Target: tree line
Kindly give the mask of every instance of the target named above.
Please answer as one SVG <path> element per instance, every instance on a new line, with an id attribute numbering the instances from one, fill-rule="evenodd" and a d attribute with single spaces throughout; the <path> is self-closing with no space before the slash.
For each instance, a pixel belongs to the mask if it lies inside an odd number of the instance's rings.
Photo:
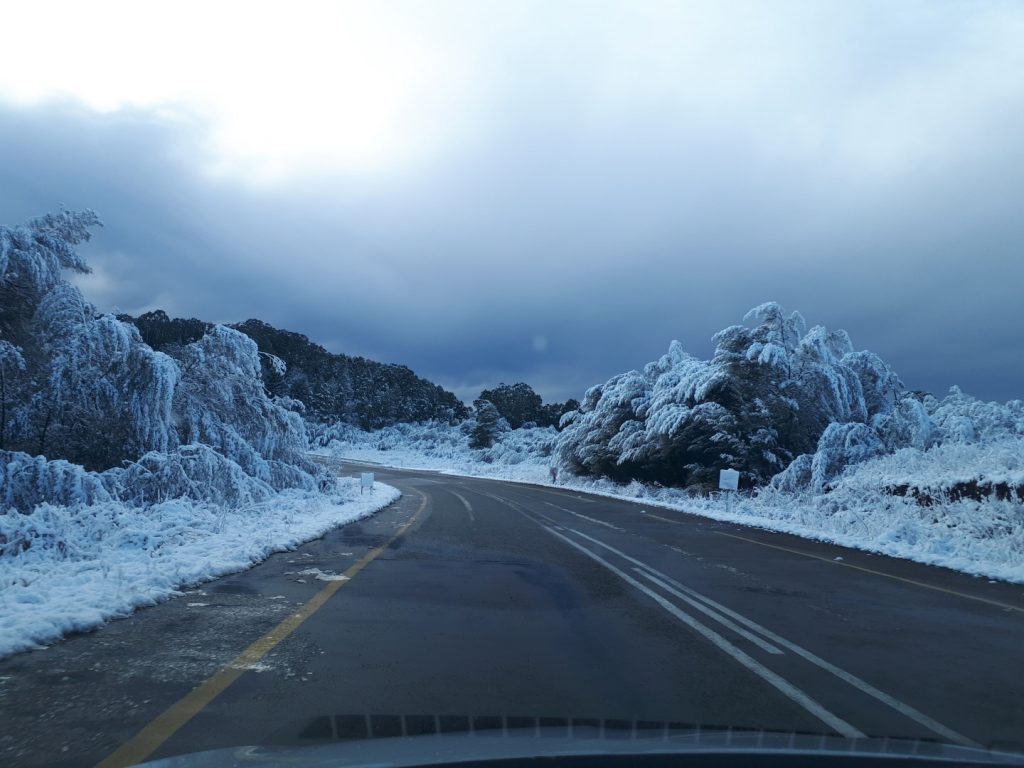
<path id="1" fill-rule="evenodd" d="M 276 328 L 256 318 L 228 326 L 253 339 L 260 353 L 261 375 L 268 396 L 292 398 L 305 404 L 305 417 L 313 422 L 326 423 L 339 421 L 371 430 L 398 423 L 434 420 L 456 423 L 469 416 L 469 410 L 454 394 L 417 375 L 406 366 L 380 363 L 360 357 L 331 353 L 302 334 Z M 136 317 L 120 314 L 119 319 L 134 325 L 152 348 L 173 355 L 182 347 L 203 337 L 214 325 L 198 319 L 171 318 L 161 309 Z"/>

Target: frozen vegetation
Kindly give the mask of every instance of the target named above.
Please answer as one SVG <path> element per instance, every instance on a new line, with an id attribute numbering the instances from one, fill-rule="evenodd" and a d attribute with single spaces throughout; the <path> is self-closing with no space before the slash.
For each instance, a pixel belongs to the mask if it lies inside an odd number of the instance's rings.
<path id="1" fill-rule="evenodd" d="M 66 278 L 89 269 L 75 249 L 99 223 L 94 214 L 64 212 L 0 231 L 0 655 L 31 648 L 172 595 L 181 588 L 241 568 L 384 506 L 397 492 L 379 484 L 367 497 L 308 459 L 310 450 L 337 457 L 546 484 L 554 467 L 561 485 L 834 542 L 1024 583 L 1024 404 L 983 403 L 953 388 L 944 398 L 907 390 L 890 366 L 869 351 L 857 351 L 846 333 L 807 326 L 801 316 L 768 302 L 717 335 L 712 359 L 696 359 L 674 342 L 661 359 L 592 388 L 577 402 L 546 404 L 522 382 L 483 391 L 470 410 L 407 369 L 330 355 L 304 338 L 251 321 L 237 328 L 148 316 L 129 322 L 98 312 Z M 741 470 L 741 496 L 728 515 L 715 490 L 718 471 L 727 466 Z M 135 323 L 142 324 L 161 351 L 146 343 Z M 354 425 L 389 425 L 369 433 Z M 403 423 L 427 414 L 440 420 Z"/>
<path id="2" fill-rule="evenodd" d="M 984 403 L 954 388 L 943 398 L 906 390 L 896 373 L 873 353 L 855 350 L 846 332 L 807 327 L 798 313 L 786 314 L 776 303 L 752 309 L 750 326 L 733 326 L 716 335 L 717 349 L 711 361 L 693 358 L 675 341 L 661 359 L 588 390 L 578 410 L 563 415 L 560 429 L 513 429 L 484 406 L 463 424 L 398 425 L 369 434 L 349 427 L 319 428 L 313 436 L 317 450 L 340 457 L 548 484 L 550 466 L 559 469 L 559 484 L 793 533 L 998 578 L 1024 583 L 1024 403 Z M 742 472 L 741 496 L 729 516 L 714 490 L 719 468 L 734 467 Z M 472 449 L 483 423 L 493 442 L 488 448 Z"/>
<path id="3" fill-rule="evenodd" d="M 416 375 L 406 366 L 379 363 L 359 357 L 330 353 L 301 334 L 275 328 L 257 318 L 228 326 L 242 332 L 255 342 L 260 352 L 264 385 L 270 394 L 300 400 L 305 406 L 305 417 L 312 422 L 345 422 L 373 429 L 397 423 L 431 420 L 462 420 L 467 414 L 467 409 L 454 394 Z M 135 317 L 120 314 L 117 318 L 136 326 L 145 342 L 155 350 L 171 352 L 202 337 L 214 324 L 195 319 L 170 318 L 165 312 L 158 310 Z"/>
<path id="4" fill-rule="evenodd" d="M 272 552 L 318 536 L 331 527 L 367 514 L 392 500 L 396 492 L 381 485 L 365 498 L 307 457 L 308 440 L 301 401 L 267 395 L 261 375 L 262 360 L 254 341 L 239 331 L 217 325 L 170 355 L 151 349 L 134 326 L 97 311 L 67 279 L 66 273 L 89 271 L 76 249 L 99 223 L 93 213 L 60 212 L 15 228 L 0 227 L 0 655 L 54 640 L 68 630 L 90 628 L 113 616 L 173 594 L 177 588 L 248 566 Z M 271 362 L 283 375 L 284 364 L 275 358 Z"/>
<path id="5" fill-rule="evenodd" d="M 337 526 L 365 517 L 398 497 L 396 489 L 377 483 L 372 493 L 360 496 L 357 479 L 345 478 L 332 494 L 288 489 L 247 504 L 210 504 L 180 496 L 141 507 L 116 501 L 65 505 L 41 503 L 27 513 L 0 515 L 0 536 L 7 544 L 0 568 L 0 656 L 45 645 L 72 631 L 91 629 L 106 621 L 180 593 L 180 589 L 247 568 L 271 555 L 318 537 Z"/>

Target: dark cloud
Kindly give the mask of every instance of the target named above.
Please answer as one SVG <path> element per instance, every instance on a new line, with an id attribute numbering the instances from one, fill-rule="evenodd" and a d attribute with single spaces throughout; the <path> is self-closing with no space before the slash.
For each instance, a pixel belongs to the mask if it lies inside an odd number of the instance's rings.
<path id="1" fill-rule="evenodd" d="M 97 210 L 106 226 L 86 249 L 96 273 L 80 283 L 99 307 L 136 313 L 154 308 L 222 322 L 255 317 L 305 334 L 333 350 L 404 364 L 471 399 L 483 386 L 525 379 L 550 399 L 580 396 L 586 387 L 660 356 L 675 337 L 696 355 L 710 355 L 712 333 L 741 319 L 749 308 L 771 298 L 803 313 L 809 323 L 848 329 L 857 347 L 873 349 L 897 368 L 909 386 L 941 393 L 954 383 L 983 398 L 1024 397 L 1024 314 L 1019 310 L 1024 273 L 1024 220 L 1019 213 L 1024 183 L 1024 100 L 1004 89 L 935 111 L 968 62 L 950 76 L 906 84 L 922 65 L 944 72 L 921 32 L 898 57 L 897 76 L 886 80 L 875 57 L 870 68 L 847 67 L 793 84 L 802 96 L 772 82 L 767 96 L 743 94 L 741 112 L 730 87 L 710 102 L 711 81 L 689 111 L 666 89 L 673 71 L 659 72 L 646 94 L 581 88 L 580 71 L 598 63 L 598 45 L 576 50 L 581 62 L 558 69 L 551 44 L 519 70 L 496 68 L 485 119 L 464 142 L 408 173 L 375 178 L 324 172 L 259 184 L 208 171 L 201 122 L 123 111 L 101 116 L 70 104 L 0 109 L 0 212 L 5 223 L 15 223 L 63 205 Z M 879 56 L 898 47 L 893 39 L 874 42 Z M 843 84 L 838 93 L 828 92 L 829 77 Z"/>

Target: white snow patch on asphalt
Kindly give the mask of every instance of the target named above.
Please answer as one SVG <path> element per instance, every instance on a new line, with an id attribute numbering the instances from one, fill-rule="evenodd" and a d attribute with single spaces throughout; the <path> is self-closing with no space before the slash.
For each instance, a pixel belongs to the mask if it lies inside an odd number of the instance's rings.
<path id="1" fill-rule="evenodd" d="M 329 582 L 338 581 L 342 581 L 349 580 L 347 576 L 327 571 L 326 572 L 316 568 L 312 568 L 297 572 L 301 575 L 315 576 L 316 580 Z"/>

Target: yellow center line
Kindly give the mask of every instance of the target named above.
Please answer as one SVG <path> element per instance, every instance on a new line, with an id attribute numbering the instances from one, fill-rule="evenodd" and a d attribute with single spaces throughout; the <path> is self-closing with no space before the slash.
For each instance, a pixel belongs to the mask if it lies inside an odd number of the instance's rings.
<path id="1" fill-rule="evenodd" d="M 254 642 L 229 664 L 207 679 L 149 723 L 135 736 L 98 764 L 96 768 L 121 768 L 134 765 L 145 760 L 165 742 L 252 666 L 292 633 L 365 567 L 382 553 L 412 525 L 427 505 L 427 495 L 417 491 L 422 498 L 419 508 L 385 543 L 368 553 L 344 572 L 345 580 L 331 581 L 295 612 Z"/>
<path id="2" fill-rule="evenodd" d="M 1024 608 L 994 600 L 958 591 L 868 568 L 783 546 L 767 543 L 746 537 L 720 531 L 716 531 L 717 534 L 759 545 L 819 560 L 830 564 L 849 568 L 932 590 L 991 605 L 1002 609 L 1024 613 Z"/>

